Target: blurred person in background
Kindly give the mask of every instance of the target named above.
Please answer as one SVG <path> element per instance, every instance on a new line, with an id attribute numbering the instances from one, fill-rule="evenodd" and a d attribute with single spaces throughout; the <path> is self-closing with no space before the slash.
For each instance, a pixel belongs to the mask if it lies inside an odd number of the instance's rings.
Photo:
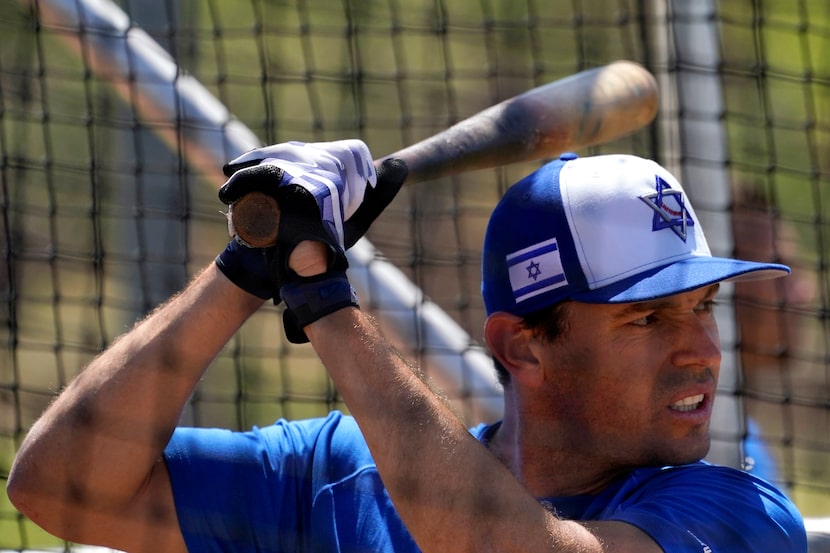
<path id="1" fill-rule="evenodd" d="M 808 433 L 811 427 L 821 436 L 825 431 L 817 424 L 816 412 L 796 416 L 790 401 L 794 395 L 824 387 L 823 372 L 810 363 L 812 337 L 816 330 L 808 323 L 812 318 L 806 315 L 818 293 L 818 278 L 801 264 L 797 264 L 800 240 L 794 227 L 776 216 L 768 200 L 757 186 L 739 181 L 734 188 L 731 218 L 734 238 L 734 253 L 735 257 L 768 262 L 793 263 L 793 273 L 786 279 L 742 281 L 735 283 L 735 313 L 738 329 L 744 412 L 746 416 L 745 461 L 747 470 L 784 487 L 792 478 L 792 465 L 787 473 L 785 450 L 791 448 L 795 424 Z M 821 378 L 820 382 L 815 381 L 817 375 Z"/>

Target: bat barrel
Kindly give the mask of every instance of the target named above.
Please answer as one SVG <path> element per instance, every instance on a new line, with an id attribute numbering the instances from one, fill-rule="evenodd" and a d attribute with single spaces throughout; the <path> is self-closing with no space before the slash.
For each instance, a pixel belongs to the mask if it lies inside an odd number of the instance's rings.
<path id="1" fill-rule="evenodd" d="M 629 61 L 620 61 L 578 73 L 533 89 L 484 110 L 435 135 L 391 155 L 406 160 L 410 170 L 407 185 L 469 171 L 498 167 L 520 162 L 556 157 L 561 153 L 611 141 L 643 127 L 654 119 L 658 108 L 657 84 L 652 74 L 640 65 Z"/>
<path id="2" fill-rule="evenodd" d="M 465 172 L 554 157 L 562 153 L 612 141 L 647 125 L 654 119 L 659 105 L 655 78 L 643 66 L 627 61 L 618 61 L 608 65 L 584 71 L 533 89 L 484 110 L 427 139 L 387 156 L 403 159 L 410 170 L 405 184 L 413 184 Z M 229 210 L 229 230 L 251 246 L 262 247 L 273 245 L 276 241 L 279 213 L 276 201 L 263 194 L 256 198 L 243 197 Z"/>

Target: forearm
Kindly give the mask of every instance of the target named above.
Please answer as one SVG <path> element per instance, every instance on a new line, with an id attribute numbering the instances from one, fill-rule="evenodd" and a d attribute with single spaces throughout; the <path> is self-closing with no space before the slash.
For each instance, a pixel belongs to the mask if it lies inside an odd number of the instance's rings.
<path id="1" fill-rule="evenodd" d="M 306 332 L 363 432 L 385 484 L 399 513 L 423 551 L 511 551 L 520 549 L 530 551 L 592 551 L 599 547 L 593 536 L 577 524 L 557 520 L 546 512 L 497 459 L 483 448 L 446 406 L 406 364 L 382 337 L 367 316 L 353 308 L 335 313 L 307 327 Z M 350 327 L 355 332 L 343 332 Z"/>
<path id="2" fill-rule="evenodd" d="M 115 508 L 140 490 L 159 459 L 189 396 L 208 365 L 242 323 L 261 305 L 262 301 L 239 290 L 211 265 L 190 286 L 119 339 L 84 370 L 51 405 L 33 427 L 19 449 L 10 480 L 10 489 L 25 488 L 27 494 L 37 494 L 38 489 L 71 508 L 71 503 L 79 503 L 78 507 L 102 509 Z"/>

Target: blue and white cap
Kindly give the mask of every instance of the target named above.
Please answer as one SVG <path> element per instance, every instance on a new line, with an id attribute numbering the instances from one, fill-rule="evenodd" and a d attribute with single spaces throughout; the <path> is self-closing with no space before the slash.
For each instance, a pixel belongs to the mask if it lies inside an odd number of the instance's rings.
<path id="1" fill-rule="evenodd" d="M 655 162 L 630 155 L 608 155 L 579 158 L 573 154 L 565 154 L 515 184 L 509 189 L 493 211 L 484 240 L 482 268 L 482 291 L 487 314 L 502 311 L 524 315 L 567 299 L 590 303 L 623 303 L 649 300 L 684 292 L 726 280 L 761 279 L 775 278 L 789 274 L 789 268 L 779 264 L 750 262 L 712 256 L 699 221 L 680 183 L 665 169 Z"/>

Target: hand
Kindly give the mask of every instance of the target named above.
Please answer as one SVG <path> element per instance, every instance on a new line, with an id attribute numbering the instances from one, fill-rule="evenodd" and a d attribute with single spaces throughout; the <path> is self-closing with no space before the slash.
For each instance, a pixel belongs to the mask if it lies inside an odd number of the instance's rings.
<path id="1" fill-rule="evenodd" d="M 408 173 L 406 163 L 399 159 L 385 159 L 376 170 L 367 146 L 361 141 L 352 139 L 323 143 L 288 142 L 251 150 L 226 164 L 223 169 L 229 179 L 220 190 L 219 197 L 225 204 L 231 204 L 249 192 L 262 192 L 276 197 L 277 188 L 287 183 L 296 184 L 311 192 L 317 200 L 328 227 L 342 248 L 347 250 L 361 237 L 399 191 Z M 278 174 L 278 170 L 289 176 Z"/>
<path id="2" fill-rule="evenodd" d="M 359 307 L 356 294 L 349 282 L 344 271 L 328 271 L 328 254 L 326 246 L 320 242 L 310 241 L 303 241 L 298 244 L 289 257 L 289 267 L 299 277 L 281 288 L 280 293 L 286 304 L 286 309 L 283 314 L 285 335 L 291 343 L 303 343 L 309 341 L 303 328 L 324 316 L 349 306 Z"/>
<path id="3" fill-rule="evenodd" d="M 346 140 L 337 142 L 308 144 L 291 142 L 253 150 L 228 163 L 223 169 L 229 178 L 219 191 L 220 200 L 230 205 L 247 193 L 257 191 L 274 196 L 280 207 L 277 246 L 265 250 L 266 271 L 287 307 L 284 313 L 285 334 L 291 342 L 300 343 L 307 342 L 303 327 L 328 313 L 349 305 L 357 305 L 357 299 L 346 278 L 345 271 L 349 265 L 344 251 L 358 240 L 399 190 L 407 175 L 406 163 L 396 159 L 385 160 L 376 171 L 368 148 L 360 140 Z M 299 243 L 312 241 L 325 245 L 328 253 L 319 275 L 310 277 L 298 274 L 288 262 Z"/>
<path id="4" fill-rule="evenodd" d="M 252 248 L 242 244 L 233 236 L 224 251 L 215 258 L 216 265 L 230 281 L 247 292 L 265 300 L 274 298 L 276 302 L 279 297 L 278 292 L 280 285 L 274 265 L 277 257 L 275 248 Z"/>
<path id="5" fill-rule="evenodd" d="M 276 266 L 282 258 L 276 247 L 264 249 L 246 247 L 233 238 L 228 246 L 216 259 L 216 264 L 231 281 L 245 290 L 264 299 L 274 298 L 275 304 L 284 299 L 287 307 L 283 312 L 284 331 L 289 342 L 300 344 L 308 341 L 304 327 L 325 315 L 348 306 L 358 306 L 356 294 L 346 279 L 345 268 L 333 268 L 330 261 L 331 251 L 326 243 L 314 240 L 299 241 L 287 257 L 287 267 L 293 277 L 286 277 L 287 272 L 277 270 Z"/>
<path id="6" fill-rule="evenodd" d="M 293 142 L 252 150 L 225 165 L 223 169 L 229 178 L 219 191 L 220 200 L 230 205 L 248 192 L 261 191 L 278 198 L 282 212 L 279 223 L 281 242 L 278 247 L 252 248 L 234 236 L 228 246 L 216 259 L 216 264 L 229 279 L 244 290 L 264 299 L 274 298 L 279 302 L 278 291 L 288 274 L 287 257 L 299 241 L 306 239 L 318 240 L 329 245 L 333 267 L 346 268 L 343 221 L 347 214 L 357 212 L 357 221 L 365 218 L 359 203 L 364 199 L 366 185 L 377 185 L 377 176 L 367 147 L 357 139 L 330 143 L 306 144 Z"/>
<path id="7" fill-rule="evenodd" d="M 319 242 L 313 241 L 303 241 L 297 245 L 289 257 L 289 266 L 299 277 L 311 277 L 325 272 L 328 264 L 328 251 L 325 245 Z"/>

